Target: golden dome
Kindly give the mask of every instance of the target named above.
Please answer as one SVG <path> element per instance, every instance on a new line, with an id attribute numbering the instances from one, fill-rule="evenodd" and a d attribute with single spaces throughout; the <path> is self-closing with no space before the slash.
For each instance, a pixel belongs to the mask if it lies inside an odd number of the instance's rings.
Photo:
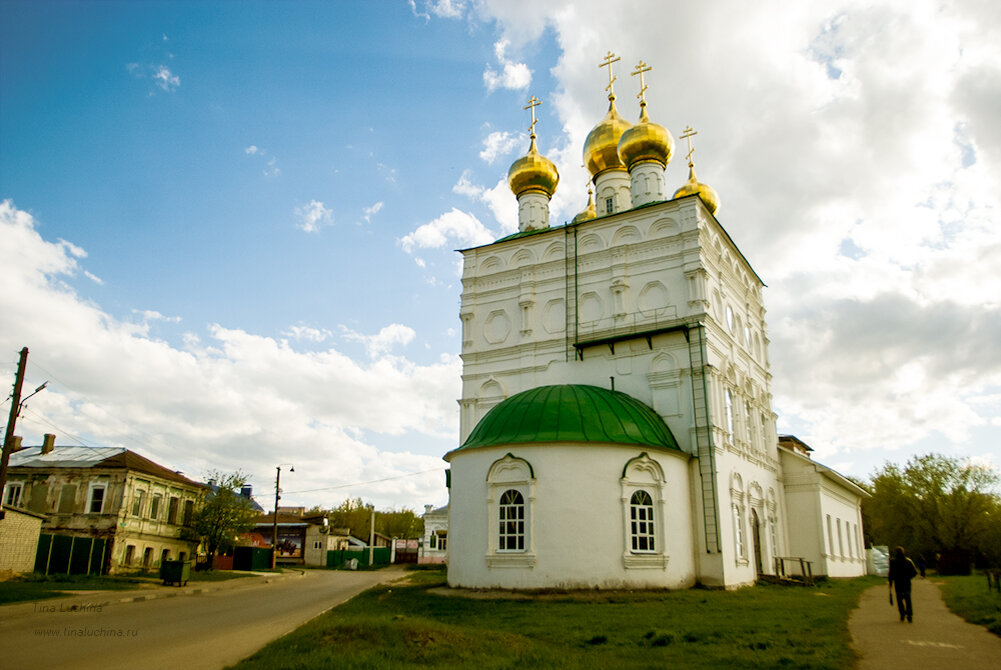
<path id="1" fill-rule="evenodd" d="M 533 132 L 528 153 L 514 162 L 509 169 L 508 177 L 509 185 L 513 193 L 518 197 L 529 191 L 541 192 L 551 198 L 557 187 L 559 180 L 559 174 L 554 163 L 538 152 L 535 141 L 536 137 Z"/>
<path id="2" fill-rule="evenodd" d="M 614 169 L 624 170 L 625 166 L 619 158 L 618 149 L 619 142 L 624 132 L 632 125 L 617 113 L 614 103 L 615 95 L 609 95 L 609 109 L 605 117 L 591 130 L 586 139 L 583 153 L 584 163 L 592 178 L 605 170 Z"/>
<path id="3" fill-rule="evenodd" d="M 663 167 L 667 166 L 672 156 L 674 149 L 674 140 L 670 133 L 664 127 L 649 121 L 645 102 L 641 102 L 641 113 L 639 122 L 626 130 L 622 135 L 618 145 L 618 156 L 629 170 L 638 163 L 644 161 L 655 161 Z"/>
<path id="4" fill-rule="evenodd" d="M 572 218 L 572 223 L 577 223 L 597 218 L 597 214 L 593 196 L 593 192 L 591 188 L 588 188 L 588 194 L 589 194 L 587 207 Z"/>
<path id="5" fill-rule="evenodd" d="M 706 184 L 699 182 L 696 177 L 693 163 L 689 162 L 690 174 L 688 181 L 674 193 L 673 199 L 695 194 L 699 196 L 711 213 L 715 215 L 719 207 L 719 198 L 714 189 Z"/>

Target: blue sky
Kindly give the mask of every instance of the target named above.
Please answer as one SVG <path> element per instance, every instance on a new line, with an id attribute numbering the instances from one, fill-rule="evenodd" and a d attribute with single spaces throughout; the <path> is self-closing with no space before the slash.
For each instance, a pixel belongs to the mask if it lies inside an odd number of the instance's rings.
<path id="1" fill-rule="evenodd" d="M 0 281 L 0 369 L 12 377 L 17 349 L 30 347 L 29 384 L 53 379 L 50 389 L 33 399 L 19 429 L 29 444 L 54 431 L 60 444 L 123 445 L 194 476 L 241 467 L 266 491 L 277 462 L 297 464 L 286 503 L 332 504 L 360 495 L 385 507 L 445 502 L 441 455 L 453 447 L 457 432 L 459 258 L 452 250 L 488 241 L 514 230 L 517 206 L 504 181 L 509 163 L 527 149 L 525 101 L 540 96 L 539 145 L 561 169 L 552 219 L 565 222 L 584 206 L 586 175 L 580 166 L 583 138 L 604 113 L 606 74 L 596 66 L 609 49 L 623 57 L 616 86 L 623 115 L 636 117 L 632 63 L 646 60 L 651 116 L 678 136 L 687 123 L 696 127 L 698 174 L 721 194 L 720 219 L 764 281 L 779 428 L 814 445 L 819 458 L 848 474 L 864 476 L 881 463 L 931 451 L 997 464 L 1001 429 L 1001 230 L 997 185 L 1001 182 L 1001 15 L 993 3 L 853 2 L 786 4 L 627 2 L 402 1 L 362 2 L 0 2 L 0 247 L 11 260 Z M 666 171 L 669 189 L 687 178 L 679 158 Z"/>

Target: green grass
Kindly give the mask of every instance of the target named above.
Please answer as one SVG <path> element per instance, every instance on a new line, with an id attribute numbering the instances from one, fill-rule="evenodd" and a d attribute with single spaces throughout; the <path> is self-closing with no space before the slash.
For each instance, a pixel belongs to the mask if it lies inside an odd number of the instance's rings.
<path id="1" fill-rule="evenodd" d="M 146 580 L 133 577 L 85 576 L 79 575 L 45 575 L 36 574 L 0 583 L 0 604 L 51 598 L 70 595 L 69 591 L 124 590 L 139 588 Z"/>
<path id="2" fill-rule="evenodd" d="M 162 585 L 161 581 L 157 573 L 147 573 L 125 576 L 45 575 L 37 573 L 0 583 L 0 604 L 46 599 L 69 596 L 75 591 L 127 590 L 141 588 L 148 585 Z M 227 571 L 210 571 L 196 572 L 192 571 L 189 581 L 194 583 L 215 582 L 254 576 L 246 573 L 234 573 Z"/>
<path id="3" fill-rule="evenodd" d="M 966 576 L 937 576 L 933 578 L 942 584 L 941 589 L 944 601 L 949 609 L 971 623 L 983 626 L 996 635 L 1001 636 L 1001 594 L 996 590 L 988 591 L 986 577 L 981 574 Z"/>
<path id="4" fill-rule="evenodd" d="M 410 585 L 379 586 L 328 612 L 233 667 L 240 670 L 321 667 L 352 668 L 475 667 L 479 669 L 529 667 L 566 668 L 617 667 L 832 668 L 851 667 L 855 659 L 846 622 L 862 591 L 879 580 L 828 581 L 814 588 L 763 585 L 729 592 L 700 590 L 641 592 L 596 592 L 540 593 L 533 597 L 467 598 L 432 593 L 430 588 L 444 585 L 443 571 L 413 572 Z"/>

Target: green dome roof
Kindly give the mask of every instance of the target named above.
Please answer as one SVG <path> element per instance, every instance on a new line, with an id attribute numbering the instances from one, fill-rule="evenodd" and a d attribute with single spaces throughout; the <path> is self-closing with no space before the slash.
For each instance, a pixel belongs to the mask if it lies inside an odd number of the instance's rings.
<path id="1" fill-rule="evenodd" d="M 506 444 L 563 442 L 624 444 L 678 450 L 678 445 L 670 430 L 656 412 L 648 406 L 624 393 L 586 385 L 555 385 L 534 388 L 514 395 L 492 408 L 482 419 L 459 449 L 465 449 Z"/>

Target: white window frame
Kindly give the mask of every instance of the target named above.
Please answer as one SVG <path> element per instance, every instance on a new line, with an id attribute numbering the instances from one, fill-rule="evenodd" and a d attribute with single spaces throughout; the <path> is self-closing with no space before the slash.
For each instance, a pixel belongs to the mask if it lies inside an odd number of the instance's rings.
<path id="1" fill-rule="evenodd" d="M 103 514 L 107 503 L 108 484 L 105 482 L 96 482 L 89 485 L 86 507 L 86 514 Z M 102 490 L 100 507 L 96 512 L 93 509 L 95 490 Z"/>
<path id="2" fill-rule="evenodd" d="M 743 513 L 742 506 L 735 502 L 731 506 L 733 526 L 734 527 L 735 557 L 738 563 L 747 564 L 745 534 L 743 524 Z"/>
<path id="3" fill-rule="evenodd" d="M 502 492 L 497 505 L 498 514 L 497 533 L 497 553 L 524 553 L 526 548 L 526 503 L 524 495 L 515 488 L 509 488 Z"/>
<path id="4" fill-rule="evenodd" d="M 24 482 L 20 481 L 8 481 L 5 485 L 3 493 L 3 505 L 6 507 L 21 507 L 21 502 L 23 495 Z"/>
<path id="5" fill-rule="evenodd" d="M 656 530 L 655 507 L 650 493 L 644 489 L 637 489 L 632 495 L 629 502 L 630 512 L 630 552 L 636 554 L 656 554 L 659 546 Z"/>

